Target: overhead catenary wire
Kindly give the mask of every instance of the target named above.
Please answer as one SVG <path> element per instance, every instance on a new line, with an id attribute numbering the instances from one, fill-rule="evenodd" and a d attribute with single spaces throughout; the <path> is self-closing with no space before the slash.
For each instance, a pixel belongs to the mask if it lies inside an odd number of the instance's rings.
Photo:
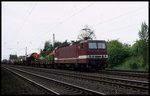
<path id="1" fill-rule="evenodd" d="M 30 6 L 27 12 L 27 15 L 25 17 L 25 19 L 24 19 L 22 24 L 18 30 L 17 33 L 20 33 L 28 19 L 36 5 L 36 2 L 30 9 Z"/>
<path id="2" fill-rule="evenodd" d="M 80 13 L 86 9 L 93 5 L 94 4 L 88 4 L 88 5 L 78 11 L 74 13 L 70 16 L 66 18 L 60 22 L 54 25 L 55 26 L 47 30 L 51 30 L 49 31 L 48 31 L 44 34 L 46 34 L 53 30 L 55 27 L 58 27 L 58 25 L 62 24 L 73 17 Z M 40 33 L 40 35 L 35 38 L 37 38 L 41 37 L 43 38 L 45 36 L 42 37 L 41 35 Z M 35 41 L 36 39 L 33 40 Z"/>
<path id="3" fill-rule="evenodd" d="M 133 14 L 138 11 L 142 11 L 140 10 L 144 8 L 147 6 L 142 6 L 144 7 L 140 7 L 134 10 L 132 10 L 117 16 L 111 18 L 103 21 L 104 22 L 100 22 L 96 24 L 95 23 L 95 27 L 100 24 L 103 24 L 108 22 L 113 21 L 117 19 L 121 19 L 119 18 L 127 15 Z"/>
<path id="4" fill-rule="evenodd" d="M 119 18 L 125 16 L 130 14 L 128 13 L 132 13 L 132 15 L 135 11 L 139 11 L 139 10 L 144 8 L 145 7 L 146 7 L 145 5 L 144 7 L 141 7 L 137 9 L 130 11 L 127 12 L 118 16 L 108 19 L 102 22 L 97 23 L 94 27 L 98 27 L 99 24 L 102 24 L 107 23 L 108 20 L 109 22 L 112 21 L 113 21 Z M 55 26 L 51 28 L 51 30 L 55 28 L 57 26 L 58 28 L 58 25 L 62 24 L 73 17 L 74 16 L 80 13 L 85 9 L 91 6 L 93 4 L 89 4 L 89 5 L 85 7 L 77 12 L 76 12 L 69 17 L 65 19 L 59 23 L 55 25 Z M 46 32 L 49 33 L 49 32 L 50 31 Z M 39 36 L 38 35 L 38 37 L 39 37 Z M 44 36 L 43 35 L 43 37 L 44 37 Z"/>
<path id="5" fill-rule="evenodd" d="M 116 31 L 120 29 L 125 29 L 126 30 L 133 27 L 134 25 L 135 27 L 135 22 L 134 24 L 130 24 L 126 26 L 116 28 L 106 31 L 102 32 L 101 34 L 107 33 L 111 31 Z M 111 34 L 113 33 L 108 33 Z M 136 21 L 136 23 L 137 23 L 137 22 Z"/>
<path id="6" fill-rule="evenodd" d="M 64 23 L 67 19 L 68 20 L 74 16 L 80 13 L 85 9 L 91 6 L 93 4 L 90 4 L 85 7 L 74 13 L 70 16 L 69 17 L 64 19 L 65 20 L 61 21 L 62 22 L 55 25 L 55 26 L 51 28 L 51 30 L 57 26 L 58 27 L 57 25 Z M 112 19 L 112 20 L 117 19 L 123 16 L 127 15 L 127 13 L 130 13 L 139 9 L 141 9 L 145 7 L 146 6 L 142 7 L 141 7 L 135 10 L 130 11 L 115 17 L 108 19 L 107 21 L 110 21 Z M 45 36 L 41 36 L 40 34 L 40 37 L 44 37 Z M 106 22 L 106 21 L 104 22 L 105 24 Z M 46 32 L 49 33 L 49 32 L 50 31 Z M 39 39 L 39 36 L 37 36 L 38 37 Z M 35 37 L 34 39 L 36 40 Z M 30 11 L 30 13 L 31 13 L 31 12 Z"/>
<path id="7" fill-rule="evenodd" d="M 134 14 L 141 11 L 142 9 L 143 11 L 143 8 L 147 7 L 145 6 L 141 7 L 140 7 L 134 10 L 129 11 L 123 14 L 117 16 L 109 19 L 108 22 L 101 22 L 101 24 L 102 24 L 106 23 L 104 24 L 109 23 L 113 21 L 121 18 L 122 17 L 124 17 L 131 14 Z M 111 32 L 113 32 L 120 29 L 123 30 L 121 29 L 125 29 L 125 30 L 130 28 L 139 22 L 134 23 L 136 22 L 133 23 L 135 24 L 130 24 L 126 26 L 121 27 L 123 26 L 119 27 L 117 25 L 117 28 L 106 31 L 105 31 L 100 34 L 108 33 L 109 31 L 109 34 L 115 34 Z M 105 28 L 106 27 L 107 29 L 108 25 L 102 28 Z M 99 22 L 98 26 L 100 24 Z M 122 18 L 121 20 L 123 20 Z M 106 19 L 105 21 L 107 21 Z M 127 15 L 127 13 L 128 13 L 128 14 Z M 113 24 L 114 24 L 114 23 L 113 22 Z M 95 25 L 95 27 L 96 27 L 96 26 Z"/>
<path id="8" fill-rule="evenodd" d="M 83 9 L 86 9 L 84 7 L 81 11 L 80 9 L 78 12 L 76 12 L 69 17 L 64 19 L 64 20 L 54 26 L 52 29 L 56 27 L 56 26 L 59 27 L 56 25 L 62 24 L 68 20 L 75 16 L 83 11 Z M 126 13 L 130 13 L 134 11 L 132 11 L 124 13 L 124 15 L 122 14 L 118 16 L 111 18 L 108 20 L 110 23 L 111 19 L 113 21 L 123 16 L 124 16 L 129 15 Z M 100 22 L 100 24 L 102 24 L 107 23 L 107 19 L 104 23 Z M 33 11 L 29 11 L 29 14 L 33 13 L 31 12 Z M 27 14 L 27 18 L 29 18 L 29 16 Z M 141 9 L 139 8 L 135 10 Z M 45 37 L 43 36 L 39 35 L 42 37 Z M 88 7 L 88 6 L 87 5 L 87 7 Z M 33 9 L 33 8 L 32 7 L 32 9 Z M 125 14 L 126 14 L 127 15 L 125 15 Z M 26 20 L 26 22 L 27 22 L 27 21 Z M 98 23 L 98 25 L 99 25 L 99 24 Z M 49 32 L 49 31 L 48 30 L 48 32 Z M 35 39 L 35 38 L 34 37 L 34 39 Z"/>
<path id="9" fill-rule="evenodd" d="M 75 16 L 83 11 L 93 5 L 94 4 L 90 4 L 86 6 L 80 10 L 76 12 L 61 22 L 59 23 L 61 24 L 65 22 L 71 18 Z"/>
<path id="10" fill-rule="evenodd" d="M 34 5 L 30 8 L 28 9 L 27 14 L 25 17 L 25 20 L 24 18 L 23 23 L 17 32 L 18 33 L 20 33 L 28 19 L 32 12 L 35 7 L 36 4 Z M 17 48 L 8 48 L 9 50 L 13 50 Z M 31 49 L 35 49 L 40 50 L 40 48 L 29 48 Z M 19 47 L 19 51 L 21 49 L 21 50 L 26 48 L 20 48 Z M 19 44 L 17 41 L 17 46 Z M 33 43 L 31 42 L 30 42 L 31 44 Z M 73 15 L 75 15 L 74 13 Z"/>
<path id="11" fill-rule="evenodd" d="M 22 24 L 17 32 L 18 36 L 19 35 L 27 22 L 28 19 L 36 6 L 36 3 L 34 3 L 31 8 L 30 6 L 27 11 L 27 15 L 25 17 L 25 19 L 24 19 Z M 17 46 L 19 44 L 17 40 Z"/>
<path id="12" fill-rule="evenodd" d="M 74 13 L 70 16 L 66 18 L 62 21 L 61 22 L 56 24 L 57 25 L 53 25 L 55 26 L 50 29 L 51 30 L 57 26 L 58 28 L 58 24 L 59 25 L 65 22 L 76 15 L 80 13 L 84 10 L 91 6 L 92 5 L 94 4 L 88 4 L 88 5 L 78 11 Z M 41 33 L 38 37 L 37 35 L 35 40 L 35 37 L 34 40 L 32 42 L 36 40 L 38 38 L 42 39 L 39 37 L 42 37 Z M 47 32 L 46 33 L 46 34 L 50 32 L 49 31 Z M 43 37 L 44 37 L 44 36 L 43 35 Z M 39 50 L 39 49 L 38 48 L 38 50 Z"/>
<path id="13" fill-rule="evenodd" d="M 59 24 L 60 23 L 57 23 L 53 25 L 53 27 L 52 25 L 50 29 L 54 28 L 55 26 Z M 64 15 L 57 19 L 59 21 L 60 18 L 65 16 L 65 13 Z M 42 35 L 43 34 L 41 34 L 35 37 L 40 37 Z M 34 39 L 36 38 L 34 38 L 33 42 L 34 41 L 38 38 Z M 69 14 L 71 11 L 70 9 Z M 72 10 L 74 8 L 73 6 Z M 49 25 L 48 28 L 50 27 Z"/>

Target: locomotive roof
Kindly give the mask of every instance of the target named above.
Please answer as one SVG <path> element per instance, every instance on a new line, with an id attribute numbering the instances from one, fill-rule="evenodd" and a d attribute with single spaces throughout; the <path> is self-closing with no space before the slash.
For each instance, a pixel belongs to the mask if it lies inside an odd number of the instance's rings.
<path id="1" fill-rule="evenodd" d="M 100 41 L 105 42 L 105 40 L 82 40 L 84 41 L 80 41 L 80 43 L 89 42 L 96 42 Z"/>
<path id="2" fill-rule="evenodd" d="M 79 41 L 73 42 L 69 44 L 58 46 L 57 48 L 65 47 L 71 45 L 78 44 L 78 43 L 91 42 L 95 42 L 93 41 L 97 42 L 100 41 L 105 42 L 105 40 L 81 40 L 83 41 Z"/>

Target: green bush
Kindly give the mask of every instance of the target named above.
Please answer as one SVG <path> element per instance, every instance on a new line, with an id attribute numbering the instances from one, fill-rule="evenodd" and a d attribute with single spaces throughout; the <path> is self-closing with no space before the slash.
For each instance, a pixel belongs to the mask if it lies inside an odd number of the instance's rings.
<path id="1" fill-rule="evenodd" d="M 107 43 L 108 49 L 108 57 L 109 55 L 108 62 L 109 62 L 108 66 L 109 68 L 113 68 L 113 67 L 118 65 L 122 63 L 129 55 L 130 57 L 130 54 L 129 49 L 130 49 L 127 44 L 123 44 L 117 40 L 112 40 Z"/>
<path id="2" fill-rule="evenodd" d="M 129 62 L 129 67 L 130 65 L 131 69 L 138 69 L 139 66 L 138 66 L 137 62 L 133 61 Z"/>

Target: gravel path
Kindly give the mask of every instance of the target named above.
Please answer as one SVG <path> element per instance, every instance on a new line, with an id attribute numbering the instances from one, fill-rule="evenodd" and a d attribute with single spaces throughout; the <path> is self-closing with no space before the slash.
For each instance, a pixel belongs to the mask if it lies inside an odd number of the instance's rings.
<path id="1" fill-rule="evenodd" d="M 41 72 L 37 70 L 42 70 L 40 69 L 36 70 L 25 68 L 27 70 L 30 72 L 33 72 L 37 74 L 41 74 L 40 75 L 52 78 L 66 82 L 80 86 L 94 90 L 108 94 L 141 94 L 141 93 L 135 90 L 129 89 L 123 88 L 125 87 L 111 85 L 109 84 L 105 84 L 101 82 L 94 82 L 86 80 L 84 80 L 77 78 L 65 76 L 58 75 L 49 73 L 50 72 Z M 24 69 L 24 68 L 20 68 L 23 69 Z M 51 70 L 50 68 L 49 71 Z"/>
<path id="2" fill-rule="evenodd" d="M 2 83 L 1 88 L 1 94 L 4 95 L 16 95 L 29 94 L 34 95 L 39 94 L 43 95 L 41 94 L 45 94 L 44 93 L 40 91 L 40 90 L 33 86 L 28 83 L 22 79 L 17 76 L 13 74 L 9 71 L 3 68 L 1 68 L 1 85 Z"/>
<path id="3" fill-rule="evenodd" d="M 52 78 L 66 82 L 80 86 L 94 90 L 108 94 L 136 94 L 140 95 L 141 93 L 135 90 L 129 89 L 125 89 L 124 87 L 118 86 L 114 86 L 109 84 L 105 84 L 101 82 L 94 82 L 86 80 L 84 80 L 77 78 L 65 76 L 58 75 L 54 74 L 50 74 L 49 72 L 41 72 L 37 70 L 46 70 L 44 69 L 38 69 L 38 67 L 36 71 L 33 70 L 34 68 L 35 67 L 31 68 L 30 66 L 29 70 L 26 66 L 26 68 L 24 67 L 22 68 L 19 69 L 24 69 L 24 68 L 29 71 L 32 72 L 37 73 L 37 74 Z M 54 69 L 47 69 L 49 71 Z M 61 70 L 61 71 L 65 71 L 63 70 Z M 17 67 L 19 66 L 14 66 Z M 59 71 L 60 73 L 60 69 Z M 88 72 L 87 74 L 89 74 Z M 147 92 L 146 94 L 148 94 Z"/>

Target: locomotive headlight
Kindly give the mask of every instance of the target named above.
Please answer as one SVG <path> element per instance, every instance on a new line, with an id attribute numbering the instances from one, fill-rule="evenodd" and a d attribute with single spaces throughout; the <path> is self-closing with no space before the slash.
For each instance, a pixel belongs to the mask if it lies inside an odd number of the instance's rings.
<path id="1" fill-rule="evenodd" d="M 88 57 L 91 58 L 90 54 Z"/>
<path id="2" fill-rule="evenodd" d="M 102 58 L 106 58 L 106 55 L 102 55 Z"/>
<path id="3" fill-rule="evenodd" d="M 88 54 L 88 58 L 91 58 L 90 54 L 89 56 Z"/>
<path id="4" fill-rule="evenodd" d="M 108 55 L 106 55 L 106 58 L 108 58 Z"/>

